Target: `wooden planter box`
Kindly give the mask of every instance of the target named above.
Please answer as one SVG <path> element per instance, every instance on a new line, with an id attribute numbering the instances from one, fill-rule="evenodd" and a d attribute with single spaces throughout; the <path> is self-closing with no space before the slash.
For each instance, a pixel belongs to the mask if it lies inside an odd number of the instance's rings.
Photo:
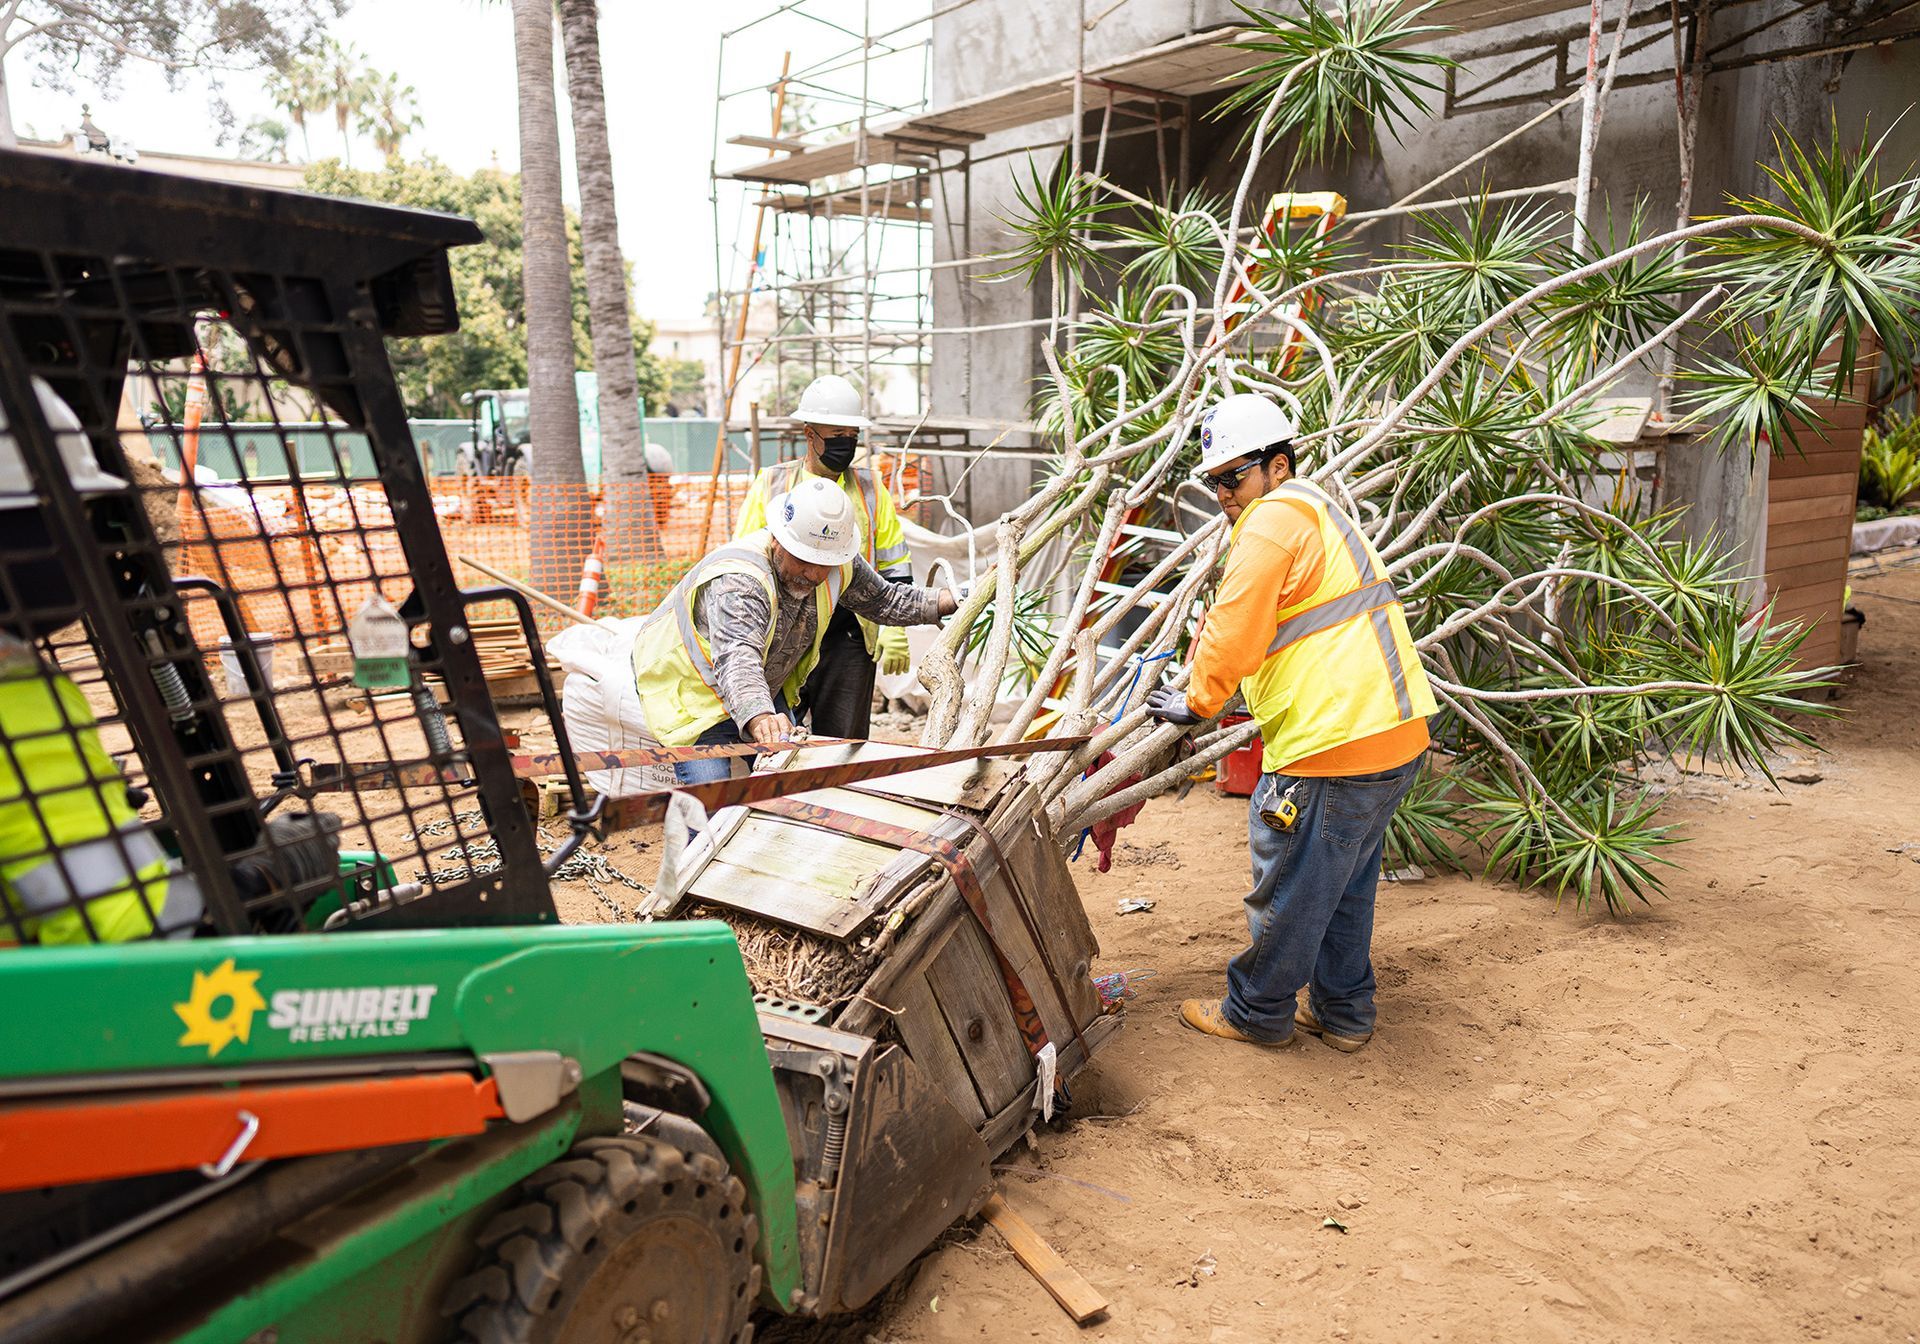
<path id="1" fill-rule="evenodd" d="M 734 925 L 759 990 L 784 949 L 811 957 L 843 955 L 859 975 L 841 980 L 828 1003 L 762 990 L 761 1021 L 786 1114 L 798 1172 L 806 1298 L 801 1310 L 823 1316 L 859 1307 L 952 1222 L 976 1211 L 992 1191 L 991 1163 L 1041 1117 L 1036 1049 L 1052 1056 L 1062 1085 L 1080 1070 L 1121 1019 L 1104 1009 L 1089 968 L 1098 948 L 1065 862 L 1046 827 L 1043 805 L 1016 763 L 988 760 L 911 772 L 862 785 L 796 795 L 791 801 L 840 814 L 828 824 L 762 810 L 727 809 L 687 855 L 693 875 L 675 915 L 720 913 Z M 917 749 L 862 742 L 802 749 L 794 764 L 812 767 Z M 984 921 L 955 881 L 953 861 L 972 872 Z M 900 841 L 911 836 L 949 843 L 944 860 Z M 849 817 L 897 829 L 881 835 L 848 833 Z"/>
<path id="2" fill-rule="evenodd" d="M 1843 661 L 1842 618 L 1867 406 L 1881 354 L 1876 341 L 1865 339 L 1847 400 L 1812 403 L 1824 424 L 1799 426 L 1796 443 L 1774 446 L 1769 464 L 1764 562 L 1765 584 L 1776 622 L 1798 622 L 1809 630 L 1797 654 L 1801 668 L 1836 666 Z"/>
<path id="3" fill-rule="evenodd" d="M 1800 429 L 1798 450 L 1790 444 L 1773 456 L 1769 466 L 1766 524 L 1765 583 L 1777 622 L 1801 622 L 1810 630 L 1797 655 L 1801 667 L 1834 666 L 1841 661 L 1841 623 L 1860 467 L 1865 406 L 1828 402 L 1818 407 L 1828 424 Z"/>

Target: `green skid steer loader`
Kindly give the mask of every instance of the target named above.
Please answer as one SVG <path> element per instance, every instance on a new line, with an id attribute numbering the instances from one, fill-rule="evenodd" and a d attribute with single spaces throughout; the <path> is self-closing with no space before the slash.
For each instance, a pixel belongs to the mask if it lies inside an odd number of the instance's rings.
<path id="1" fill-rule="evenodd" d="M 469 631 L 475 609 L 512 610 L 525 629 L 561 755 L 568 747 L 530 613 L 514 592 L 456 585 L 383 341 L 457 329 L 446 250 L 480 239 L 467 220 L 0 150 L 0 937 L 0 1340 L 187 1340 L 218 1344 L 434 1341 L 745 1341 L 754 1308 L 824 1311 L 852 1303 L 802 1264 L 795 1189 L 832 1111 L 912 1101 L 895 1050 L 849 1054 L 797 1022 L 771 1061 L 735 938 L 717 921 L 570 927 L 557 921 L 547 877 L 595 825 L 586 790 L 571 772 L 568 835 L 543 857 Z M 368 436 L 375 473 L 279 476 L 195 485 L 197 442 L 232 421 L 320 422 Z M 905 1203 L 868 1222 L 884 1277 L 969 1206 L 984 1155 L 929 1215 Z M 312 765 L 377 758 L 437 766 L 435 787 L 343 793 L 317 807 Z M 246 367 L 191 372 L 215 325 L 244 341 Z"/>

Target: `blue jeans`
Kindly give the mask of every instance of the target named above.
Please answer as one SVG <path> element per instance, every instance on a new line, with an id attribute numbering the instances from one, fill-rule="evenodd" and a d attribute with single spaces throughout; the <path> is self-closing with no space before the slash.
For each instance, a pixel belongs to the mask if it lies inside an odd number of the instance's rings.
<path id="1" fill-rule="evenodd" d="M 1245 900 L 1252 944 L 1229 964 L 1223 1014 L 1238 1030 L 1258 1040 L 1274 1044 L 1292 1037 L 1297 990 L 1307 985 L 1312 1012 L 1329 1033 L 1365 1038 L 1374 1029 L 1374 982 L 1370 945 L 1385 832 L 1395 808 L 1410 788 L 1420 764 L 1419 759 L 1391 770 L 1360 776 L 1318 778 L 1263 774 L 1250 800 L 1249 835 L 1253 888 Z M 1262 820 L 1261 812 L 1274 809 L 1289 795 L 1299 814 L 1291 830 L 1279 831 Z"/>
<path id="2" fill-rule="evenodd" d="M 681 785 L 697 785 L 725 779 L 730 777 L 733 758 L 720 757 L 698 760 L 676 762 L 673 766 L 676 782 Z M 741 744 L 744 740 L 740 727 L 728 715 L 696 738 L 692 745 L 702 747 Z M 774 697 L 775 713 L 791 715 L 782 692 Z"/>

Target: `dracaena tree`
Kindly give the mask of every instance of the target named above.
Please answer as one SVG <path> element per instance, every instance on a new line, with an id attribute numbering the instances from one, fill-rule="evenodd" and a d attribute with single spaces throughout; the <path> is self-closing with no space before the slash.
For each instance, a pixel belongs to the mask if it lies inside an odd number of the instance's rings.
<path id="1" fill-rule="evenodd" d="M 1799 631 L 1752 610 L 1726 545 L 1691 538 L 1632 487 L 1598 468 L 1598 398 L 1675 352 L 1683 422 L 1727 453 L 1786 451 L 1818 421 L 1818 402 L 1846 398 L 1870 337 L 1906 361 L 1920 332 L 1920 182 L 1882 180 L 1876 142 L 1779 143 L 1768 172 L 1777 200 L 1729 200 L 1721 213 L 1659 231 L 1637 210 L 1603 236 L 1575 237 L 1566 217 L 1532 204 L 1490 201 L 1413 219 L 1402 243 L 1363 255 L 1351 229 L 1247 229 L 1253 172 L 1278 142 L 1307 162 L 1365 128 L 1405 123 L 1438 61 L 1410 44 L 1434 31 L 1389 3 L 1308 4 L 1288 17 L 1250 12 L 1252 77 L 1231 103 L 1250 120 L 1233 197 L 1146 201 L 1090 176 L 1028 171 L 1005 255 L 1018 275 L 1053 278 L 1056 310 L 1038 413 L 1059 441 L 1059 457 L 1033 497 L 997 522 L 998 556 L 922 667 L 933 701 L 923 741 L 955 746 L 1026 734 L 1045 711 L 1090 742 L 1029 764 L 1063 844 L 1092 822 L 1163 791 L 1252 738 L 1253 725 L 1194 729 L 1190 755 L 1175 754 L 1184 731 L 1148 720 L 1141 702 L 1153 679 L 1185 685 L 1181 659 L 1228 544 L 1225 523 L 1210 507 L 1182 507 L 1198 416 L 1229 391 L 1265 391 L 1297 414 L 1301 475 L 1326 489 L 1367 531 L 1400 595 L 1441 708 L 1432 724 L 1437 750 L 1389 836 L 1396 857 L 1439 864 L 1476 852 L 1492 872 L 1619 910 L 1657 890 L 1675 835 L 1633 769 L 1655 751 L 1711 753 L 1765 775 L 1777 750 L 1801 741 L 1825 672 L 1798 666 Z M 999 595 L 1048 582 L 1038 560 L 1063 535 L 1085 559 L 1050 585 L 1064 614 L 1010 721 L 990 722 L 1026 608 Z M 1112 543 L 1126 519 L 1154 521 L 1185 536 L 1162 561 L 1118 566 L 1116 599 Z M 1114 272 L 1102 298 L 1069 323 L 1063 295 L 1099 268 Z"/>

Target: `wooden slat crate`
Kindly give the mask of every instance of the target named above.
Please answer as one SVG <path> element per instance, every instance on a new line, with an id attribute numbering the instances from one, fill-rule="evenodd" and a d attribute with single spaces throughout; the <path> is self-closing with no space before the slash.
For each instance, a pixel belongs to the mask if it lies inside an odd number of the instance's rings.
<path id="1" fill-rule="evenodd" d="M 1063 857 L 1045 830 L 1042 804 L 1016 764 L 986 761 L 905 773 L 865 785 L 796 795 L 797 800 L 954 841 L 977 873 L 992 933 L 981 927 L 943 864 L 916 850 L 770 813 L 730 810 L 715 817 L 708 839 L 688 855 L 695 871 L 677 915 L 719 913 L 738 930 L 757 987 L 791 1004 L 792 986 L 763 984 L 775 967 L 756 967 L 754 951 L 767 929 L 804 942 L 812 955 L 845 956 L 861 970 L 825 1005 L 821 1019 L 841 1031 L 899 1041 L 919 1070 L 997 1154 L 1031 1123 L 1036 1100 L 1036 1062 L 1022 1036 L 998 957 L 1004 956 L 1029 995 L 1065 1079 L 1118 1024 L 1103 1008 L 1090 974 L 1097 946 Z M 911 754 L 915 748 L 867 743 L 804 748 L 795 764 L 824 765 L 870 756 Z"/>

